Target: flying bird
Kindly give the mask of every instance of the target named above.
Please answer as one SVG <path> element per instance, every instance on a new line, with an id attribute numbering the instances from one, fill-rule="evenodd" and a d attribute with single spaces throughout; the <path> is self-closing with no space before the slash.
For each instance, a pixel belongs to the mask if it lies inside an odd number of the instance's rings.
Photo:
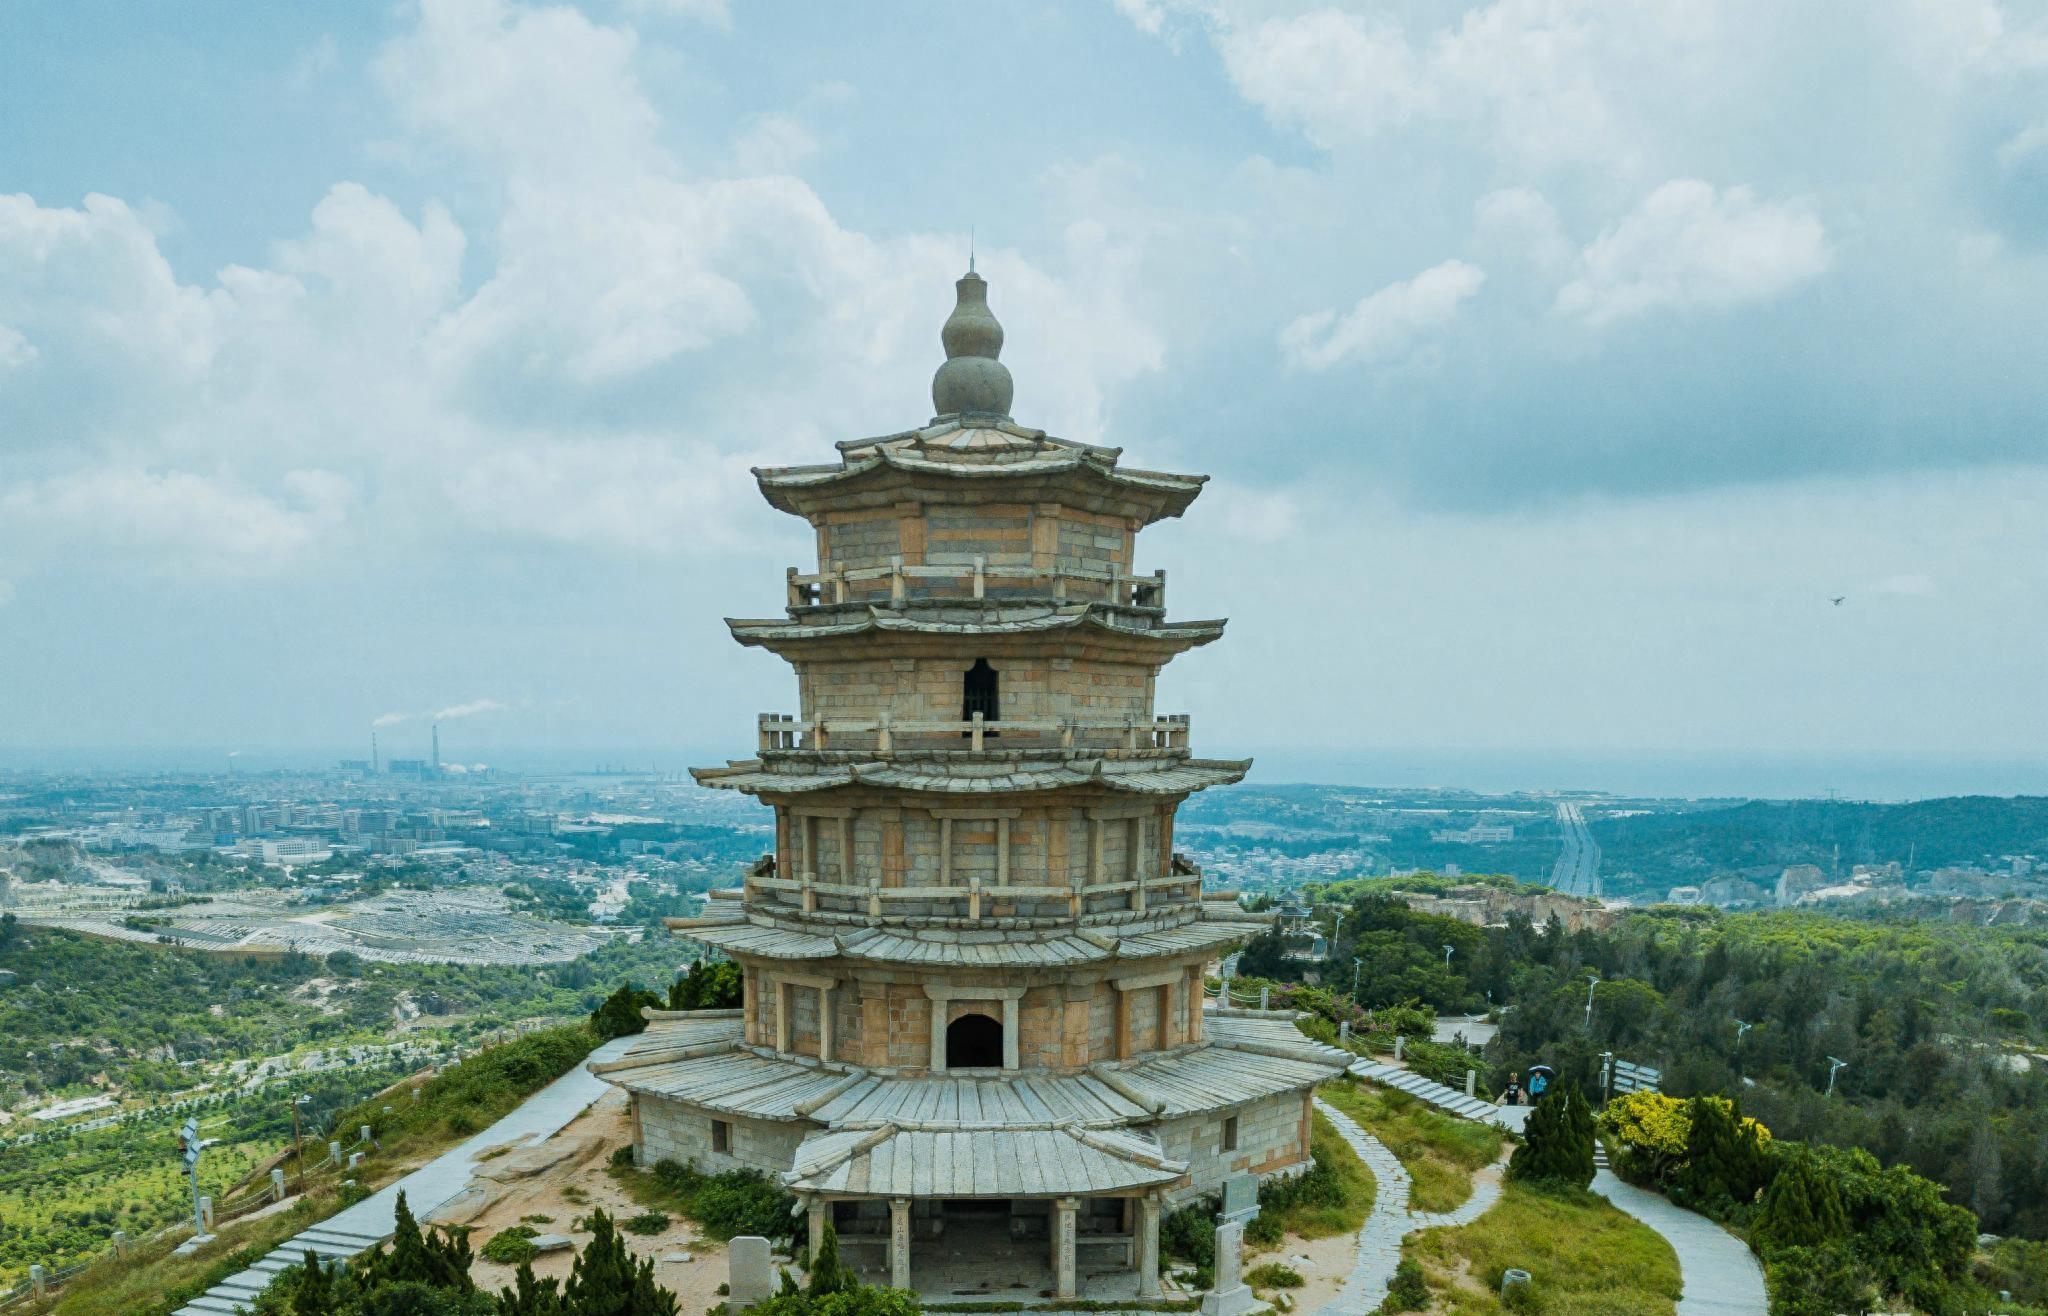
<path id="1" fill-rule="evenodd" d="M 1847 596 L 1833 596 L 1831 601 L 1834 606 L 1842 606 Z"/>

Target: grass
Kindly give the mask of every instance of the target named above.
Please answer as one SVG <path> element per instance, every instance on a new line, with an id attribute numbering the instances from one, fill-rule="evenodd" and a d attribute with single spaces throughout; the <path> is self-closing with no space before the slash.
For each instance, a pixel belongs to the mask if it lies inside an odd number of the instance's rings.
<path id="1" fill-rule="evenodd" d="M 1497 1160 L 1506 1144 L 1506 1134 L 1498 1128 L 1442 1113 L 1401 1092 L 1345 1081 L 1323 1085 L 1318 1094 L 1359 1123 L 1387 1147 L 1411 1175 L 1410 1205 L 1428 1212 L 1444 1212 L 1462 1205 L 1471 1195 L 1473 1173 Z"/>
<path id="2" fill-rule="evenodd" d="M 762 1174 L 739 1170 L 707 1175 L 691 1166 L 664 1159 L 646 1172 L 624 1164 L 611 1164 L 606 1171 L 644 1211 L 635 1221 L 651 1221 L 653 1216 L 673 1213 L 697 1223 L 705 1236 L 721 1242 L 742 1234 L 756 1234 L 780 1241 L 792 1239 L 800 1223 L 789 1211 L 796 1199 Z"/>
<path id="3" fill-rule="evenodd" d="M 152 1316 L 173 1312 L 212 1285 L 243 1268 L 333 1211 L 338 1203 L 318 1199 L 258 1220 L 233 1222 L 220 1227 L 216 1241 L 194 1255 L 180 1258 L 171 1253 L 184 1236 L 174 1235 L 137 1246 L 127 1260 L 93 1265 L 60 1290 L 48 1316 Z"/>
<path id="4" fill-rule="evenodd" d="M 1322 1191 L 1291 1195 L 1286 1187 L 1266 1191 L 1280 1199 L 1262 1207 L 1260 1222 L 1263 1236 L 1278 1239 L 1267 1220 L 1277 1225 L 1279 1232 L 1310 1240 L 1358 1231 L 1371 1209 L 1376 1191 L 1374 1177 L 1356 1153 L 1324 1116 L 1317 1112 L 1312 1124 L 1311 1152 L 1318 1165 L 1315 1175 L 1329 1178 Z M 1300 1200 L 1285 1200 L 1296 1195 Z"/>
<path id="5" fill-rule="evenodd" d="M 218 1241 L 191 1258 L 170 1255 L 185 1235 L 175 1234 L 138 1246 L 127 1260 L 107 1258 L 87 1269 L 61 1289 L 48 1316 L 167 1316 L 219 1280 L 242 1269 L 295 1234 L 367 1194 L 340 1192 L 338 1181 L 344 1173 L 366 1186 L 396 1173 L 401 1161 L 424 1159 L 491 1123 L 587 1056 L 596 1038 L 579 1025 L 533 1033 L 479 1053 L 425 1082 L 417 1105 L 408 1092 L 379 1094 L 337 1117 L 336 1127 L 345 1131 L 369 1122 L 382 1145 L 353 1171 L 328 1169 L 308 1176 L 307 1200 L 273 1216 L 222 1225 Z"/>
<path id="6" fill-rule="evenodd" d="M 1432 1229 L 1410 1237 L 1403 1254 L 1420 1262 L 1432 1294 L 1431 1312 L 1446 1316 L 1495 1316 L 1508 1310 L 1497 1297 L 1501 1273 L 1510 1266 L 1530 1272 L 1540 1311 L 1575 1316 L 1674 1316 L 1681 1281 L 1676 1254 L 1658 1234 L 1587 1191 L 1552 1192 L 1509 1182 L 1500 1203 L 1471 1224 L 1455 1229 Z"/>

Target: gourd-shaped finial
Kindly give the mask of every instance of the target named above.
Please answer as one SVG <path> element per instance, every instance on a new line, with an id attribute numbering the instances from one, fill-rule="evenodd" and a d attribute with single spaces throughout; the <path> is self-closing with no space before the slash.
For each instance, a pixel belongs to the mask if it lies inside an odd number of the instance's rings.
<path id="1" fill-rule="evenodd" d="M 932 394 L 937 416 L 980 415 L 1008 418 L 1014 387 L 1009 371 L 998 359 L 1003 342 L 1003 330 L 987 305 L 987 282 L 971 269 L 956 283 L 957 299 L 955 307 L 943 326 L 941 336 L 948 358 L 933 377 Z"/>

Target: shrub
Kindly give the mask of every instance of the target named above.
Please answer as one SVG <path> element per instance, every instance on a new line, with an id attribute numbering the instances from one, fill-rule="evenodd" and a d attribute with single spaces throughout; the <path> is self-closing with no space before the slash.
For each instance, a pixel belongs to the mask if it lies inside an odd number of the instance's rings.
<path id="1" fill-rule="evenodd" d="M 1767 1259 L 1788 1248 L 1814 1248 L 1842 1240 L 1847 1232 L 1847 1221 L 1840 1195 L 1833 1181 L 1820 1174 L 1813 1158 L 1802 1153 L 1790 1156 L 1764 1194 L 1761 1209 L 1751 1229 L 1752 1247 Z"/>
<path id="2" fill-rule="evenodd" d="M 1712 1216 L 1726 1217 L 1731 1209 L 1751 1205 L 1772 1177 L 1773 1165 L 1768 1147 L 1768 1133 L 1758 1121 L 1742 1117 L 1739 1104 L 1719 1097 L 1694 1097 L 1687 1104 L 1688 1128 L 1685 1165 L 1677 1172 L 1676 1198 Z"/>
<path id="3" fill-rule="evenodd" d="M 670 1217 L 664 1212 L 651 1210 L 621 1221 L 619 1227 L 629 1232 L 641 1235 L 652 1235 L 661 1233 L 669 1227 Z"/>
<path id="4" fill-rule="evenodd" d="M 1286 1265 L 1276 1262 L 1268 1262 L 1246 1272 L 1244 1277 L 1246 1282 L 1255 1288 L 1278 1289 L 1289 1289 L 1301 1287 L 1305 1281 L 1299 1272 Z"/>
<path id="5" fill-rule="evenodd" d="M 1866 1312 L 1874 1296 L 1872 1286 L 1847 1249 L 1836 1243 L 1817 1247 L 1788 1247 L 1778 1252 L 1767 1268 L 1770 1316 L 1834 1316 L 1842 1312 Z"/>
<path id="6" fill-rule="evenodd" d="M 1168 1257 L 1190 1263 L 1200 1269 L 1210 1269 L 1214 1262 L 1214 1218 L 1219 1206 L 1215 1198 L 1209 1198 L 1181 1208 L 1165 1215 L 1160 1225 L 1160 1252 L 1162 1268 Z"/>
<path id="7" fill-rule="evenodd" d="M 1598 1128 L 1609 1137 L 1614 1149 L 1613 1167 L 1619 1176 L 1632 1182 L 1663 1187 L 1685 1158 L 1690 1125 L 1687 1102 L 1652 1091 L 1636 1091 L 1612 1097 L 1598 1117 Z"/>
<path id="8" fill-rule="evenodd" d="M 1398 1313 L 1424 1310 L 1430 1300 L 1421 1265 L 1412 1258 L 1403 1258 L 1398 1264 L 1388 1286 L 1388 1295 L 1381 1307 L 1381 1312 Z"/>
<path id="9" fill-rule="evenodd" d="M 740 1235 L 757 1235 L 780 1241 L 792 1238 L 796 1227 L 791 1211 L 796 1199 L 756 1171 L 736 1170 L 708 1176 L 690 1165 L 666 1159 L 655 1165 L 651 1175 L 681 1213 L 699 1224 L 707 1234 L 722 1241 Z"/>
<path id="10" fill-rule="evenodd" d="M 520 1224 L 511 1226 L 497 1233 L 483 1245 L 479 1253 L 486 1259 L 499 1264 L 514 1265 L 530 1261 L 538 1254 L 531 1241 L 538 1233 L 532 1226 Z"/>
<path id="11" fill-rule="evenodd" d="M 699 960 L 669 987 L 667 1006 L 670 1010 L 730 1009 L 740 1007 L 743 999 L 743 975 L 739 965 L 732 961 L 711 962 Z"/>
<path id="12" fill-rule="evenodd" d="M 625 1143 L 614 1150 L 609 1159 L 611 1165 L 617 1167 L 632 1167 L 635 1163 L 635 1150 L 633 1144 Z"/>

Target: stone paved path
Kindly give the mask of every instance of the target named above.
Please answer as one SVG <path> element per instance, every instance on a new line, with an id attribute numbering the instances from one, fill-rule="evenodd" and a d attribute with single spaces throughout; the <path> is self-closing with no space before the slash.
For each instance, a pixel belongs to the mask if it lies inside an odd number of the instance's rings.
<path id="1" fill-rule="evenodd" d="M 1483 1171 L 1474 1176 L 1471 1198 L 1450 1213 L 1427 1213 L 1409 1207 L 1412 1178 L 1396 1157 L 1378 1140 L 1348 1116 L 1318 1098 L 1316 1106 L 1372 1170 L 1377 1186 L 1373 1207 L 1358 1236 L 1358 1251 L 1354 1266 L 1338 1296 L 1318 1311 L 1315 1316 L 1362 1316 L 1379 1310 L 1400 1259 L 1402 1242 L 1408 1234 L 1422 1229 L 1460 1226 L 1478 1218 L 1498 1201 L 1502 1189 L 1497 1171 Z"/>
<path id="2" fill-rule="evenodd" d="M 1663 1196 L 1629 1185 L 1604 1168 L 1598 1171 L 1591 1187 L 1623 1211 L 1662 1235 L 1674 1247 L 1680 1265 L 1683 1288 L 1677 1316 L 1757 1316 L 1768 1308 L 1763 1274 L 1748 1246 L 1707 1218 L 1672 1204 Z"/>
<path id="3" fill-rule="evenodd" d="M 610 1088 L 610 1084 L 590 1072 L 588 1065 L 614 1058 L 638 1038 L 626 1037 L 604 1044 L 570 1070 L 483 1131 L 360 1202 L 299 1234 L 251 1267 L 210 1288 L 206 1294 L 179 1309 L 177 1316 L 224 1316 L 245 1310 L 280 1269 L 300 1263 L 308 1249 L 341 1261 L 388 1239 L 396 1226 L 396 1197 L 403 1191 L 415 1217 L 423 1220 L 468 1187 L 480 1152 L 509 1142 L 530 1145 L 544 1140 L 571 1122 Z"/>

